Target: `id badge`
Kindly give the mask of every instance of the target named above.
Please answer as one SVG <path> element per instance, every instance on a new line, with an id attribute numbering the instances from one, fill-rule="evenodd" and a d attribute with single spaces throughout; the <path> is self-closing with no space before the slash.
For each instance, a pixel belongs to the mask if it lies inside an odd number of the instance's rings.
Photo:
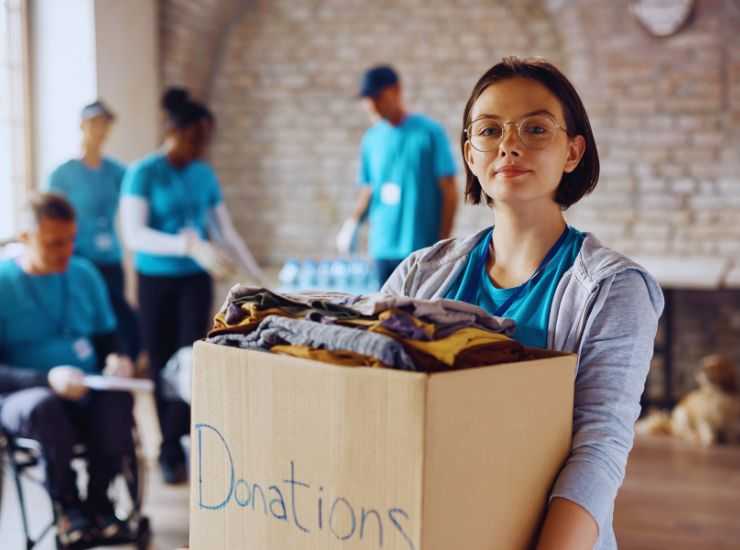
<path id="1" fill-rule="evenodd" d="M 395 183 L 391 182 L 386 182 L 381 187 L 380 194 L 381 202 L 384 204 L 393 206 L 399 204 L 401 199 L 401 189 L 399 185 Z"/>
<path id="2" fill-rule="evenodd" d="M 95 237 L 94 241 L 97 250 L 102 251 L 108 251 L 112 249 L 113 245 L 113 236 L 109 233 L 105 232 L 103 233 L 98 233 Z"/>
<path id="3" fill-rule="evenodd" d="M 80 361 L 84 361 L 91 357 L 94 353 L 94 349 L 89 339 L 85 338 L 78 338 L 73 345 L 73 350 L 77 357 Z"/>

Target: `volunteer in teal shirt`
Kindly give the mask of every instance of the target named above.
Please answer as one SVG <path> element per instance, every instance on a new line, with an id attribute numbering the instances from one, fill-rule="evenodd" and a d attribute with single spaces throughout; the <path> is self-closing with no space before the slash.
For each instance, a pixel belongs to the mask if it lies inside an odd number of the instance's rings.
<path id="1" fill-rule="evenodd" d="M 75 244 L 75 254 L 86 258 L 96 264 L 120 264 L 122 257 L 121 247 L 115 228 L 115 220 L 118 207 L 121 184 L 125 171 L 125 166 L 112 159 L 102 156 L 95 165 L 90 165 L 83 159 L 72 159 L 64 163 L 54 170 L 49 179 L 48 189 L 65 195 L 74 207 L 78 217 L 78 233 Z"/>
<path id="2" fill-rule="evenodd" d="M 114 331 L 116 322 L 102 276 L 87 259 L 72 256 L 76 232 L 75 210 L 62 195 L 47 193 L 32 198 L 27 219 L 32 222 L 20 236 L 25 246 L 19 257 L 0 261 L 0 422 L 3 431 L 15 437 L 33 438 L 40 445 L 45 471 L 45 482 L 54 506 L 58 541 L 69 548 L 94 534 L 105 541 L 119 537 L 128 526 L 116 516 L 108 492 L 109 483 L 121 470 L 125 458 L 135 458 L 133 443 L 133 401 L 130 393 L 89 391 L 84 375 L 102 372 L 117 376 L 131 376 L 134 368 L 130 360 L 116 354 Z M 84 502 L 78 492 L 76 474 L 70 466 L 74 446 L 79 443 L 86 444 L 88 482 Z"/>
<path id="3" fill-rule="evenodd" d="M 163 106 L 167 115 L 167 133 L 162 149 L 131 165 L 124 178 L 121 207 L 124 243 L 134 252 L 143 343 L 149 354 L 150 366 L 155 384 L 155 396 L 162 435 L 159 461 L 165 482 L 173 484 L 186 481 L 185 453 L 180 442 L 181 436 L 190 432 L 190 407 L 184 401 L 171 401 L 164 397 L 160 374 L 166 363 L 178 350 L 205 336 L 211 321 L 213 277 L 225 276 L 231 270 L 231 261 L 211 240 L 211 220 L 222 207 L 222 196 L 214 171 L 201 159 L 205 152 L 210 132 L 207 109 L 201 104 L 192 100 L 184 89 L 169 89 L 163 97 Z"/>
<path id="4" fill-rule="evenodd" d="M 361 190 L 353 215 L 344 224 L 337 237 L 337 247 L 343 254 L 353 250 L 358 226 L 369 213 L 369 243 L 370 255 L 375 261 L 377 274 L 381 285 L 401 261 L 413 251 L 430 245 L 450 235 L 457 203 L 457 195 L 454 178 L 456 169 L 446 134 L 440 124 L 423 115 L 407 113 L 402 100 L 400 82 L 397 74 L 390 66 L 376 66 L 364 73 L 360 94 L 374 123 L 362 139 L 358 179 Z"/>
<path id="5" fill-rule="evenodd" d="M 578 255 L 585 235 L 572 227 L 568 226 L 540 264 L 540 266 L 526 282 L 511 288 L 498 288 L 488 275 L 487 268 L 494 228 L 485 233 L 478 245 L 471 252 L 464 268 L 457 280 L 447 291 L 445 298 L 463 301 L 477 305 L 493 315 L 514 319 L 516 323 L 514 338 L 527 346 L 547 348 L 550 309 L 555 291 L 564 273 L 570 269 Z"/>
<path id="6" fill-rule="evenodd" d="M 105 103 L 99 100 L 83 107 L 81 114 L 82 148 L 80 157 L 68 160 L 53 171 L 48 181 L 48 190 L 63 194 L 75 209 L 78 229 L 74 253 L 91 261 L 103 277 L 112 303 L 117 323 L 117 335 L 121 347 L 129 356 L 136 358 L 140 351 L 137 317 L 135 312 L 125 297 L 125 278 L 122 263 L 122 251 L 115 224 L 125 166 L 103 154 L 103 149 L 115 120 L 115 116 Z"/>
<path id="7" fill-rule="evenodd" d="M 210 166 L 201 160 L 194 160 L 183 167 L 176 167 L 169 161 L 166 152 L 157 152 L 132 165 L 128 171 L 124 180 L 123 195 L 127 197 L 136 197 L 146 200 L 149 206 L 148 226 L 157 231 L 171 235 L 177 235 L 189 231 L 196 233 L 202 239 L 208 239 L 207 222 L 208 213 L 222 203 L 222 196 L 216 175 Z M 139 251 L 135 252 L 135 265 L 137 272 L 150 276 L 181 276 L 207 273 L 205 269 L 190 257 L 179 255 L 167 255 Z"/>
<path id="8" fill-rule="evenodd" d="M 3 305 L 0 315 L 0 351 L 3 363 L 46 371 L 57 365 L 71 365 L 90 373 L 96 372 L 99 359 L 92 344 L 91 335 L 115 331 L 116 322 L 103 280 L 92 264 L 82 258 L 72 257 L 65 272 L 40 275 L 28 275 L 15 260 L 0 261 L 0 301 Z"/>
<path id="9" fill-rule="evenodd" d="M 369 212 L 370 232 L 370 253 L 373 258 L 393 260 L 403 259 L 412 252 L 436 242 L 441 236 L 441 211 L 443 195 L 439 180 L 455 175 L 455 167 L 445 132 L 439 124 L 421 114 L 407 114 L 397 126 L 383 118 L 367 131 L 362 141 L 358 183 L 371 189 L 372 195 Z"/>

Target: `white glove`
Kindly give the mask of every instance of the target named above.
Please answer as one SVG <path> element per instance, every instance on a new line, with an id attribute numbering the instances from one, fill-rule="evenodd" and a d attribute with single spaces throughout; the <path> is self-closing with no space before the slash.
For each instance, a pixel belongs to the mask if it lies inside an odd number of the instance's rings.
<path id="1" fill-rule="evenodd" d="M 84 374 L 80 369 L 70 366 L 56 366 L 51 369 L 47 375 L 49 384 L 52 390 L 59 396 L 65 399 L 76 401 L 82 398 L 88 391 L 84 381 Z"/>
<path id="2" fill-rule="evenodd" d="M 347 254 L 354 251 L 356 244 L 356 239 L 358 226 L 358 222 L 354 218 L 350 218 L 345 221 L 336 237 L 336 246 L 338 251 L 342 254 Z"/>
<path id="3" fill-rule="evenodd" d="M 229 258 L 217 247 L 202 239 L 195 232 L 189 231 L 185 235 L 187 240 L 186 243 L 186 254 L 208 272 L 213 277 L 218 280 L 225 279 L 234 275 L 236 271 L 233 261 Z"/>

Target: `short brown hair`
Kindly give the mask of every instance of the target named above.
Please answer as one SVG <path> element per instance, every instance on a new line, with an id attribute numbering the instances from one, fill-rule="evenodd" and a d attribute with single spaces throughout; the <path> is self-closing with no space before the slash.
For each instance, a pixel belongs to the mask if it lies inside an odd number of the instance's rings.
<path id="1" fill-rule="evenodd" d="M 521 77 L 536 81 L 545 86 L 559 101 L 562 107 L 568 134 L 571 138 L 581 134 L 587 143 L 583 157 L 575 170 L 562 176 L 555 194 L 555 201 L 565 210 L 594 189 L 598 181 L 600 168 L 597 148 L 587 113 L 577 92 L 571 83 L 555 66 L 544 60 L 536 58 L 528 58 L 506 57 L 486 72 L 477 82 L 465 107 L 460 141 L 463 159 L 465 159 L 466 129 L 470 123 L 470 117 L 473 106 L 484 91 L 493 84 L 510 78 Z M 466 177 L 465 196 L 467 201 L 473 204 L 479 204 L 483 195 L 483 191 L 479 181 L 465 162 Z M 492 199 L 486 195 L 486 203 L 492 205 Z"/>
<path id="2" fill-rule="evenodd" d="M 51 192 L 33 194 L 29 201 L 29 212 L 32 224 L 36 226 L 40 223 L 42 219 L 49 219 L 63 221 L 75 221 L 76 217 L 75 210 L 68 200 L 63 196 L 57 193 Z"/>

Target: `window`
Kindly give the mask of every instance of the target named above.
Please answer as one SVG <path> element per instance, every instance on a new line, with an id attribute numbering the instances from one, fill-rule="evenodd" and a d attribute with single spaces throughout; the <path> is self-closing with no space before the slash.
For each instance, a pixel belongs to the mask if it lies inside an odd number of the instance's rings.
<path id="1" fill-rule="evenodd" d="M 27 70 L 26 25 L 26 0 L 0 0 L 0 241 L 10 238 L 15 234 L 18 228 L 18 212 L 30 186 L 28 130 L 29 126 L 29 113 Z"/>

